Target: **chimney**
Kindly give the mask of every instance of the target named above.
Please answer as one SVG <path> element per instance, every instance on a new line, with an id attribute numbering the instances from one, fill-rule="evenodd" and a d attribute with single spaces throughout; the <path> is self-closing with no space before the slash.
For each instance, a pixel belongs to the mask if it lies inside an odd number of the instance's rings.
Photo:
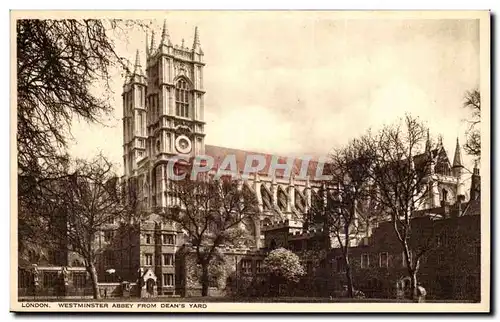
<path id="1" fill-rule="evenodd" d="M 470 195 L 470 200 L 478 200 L 480 197 L 480 181 L 481 183 L 480 172 L 478 166 L 478 162 L 476 159 L 475 165 L 473 169 L 473 174 L 471 178 Z"/>
<path id="2" fill-rule="evenodd" d="M 456 214 L 458 217 L 462 215 L 462 210 L 464 209 L 463 204 L 465 200 L 465 196 L 463 195 L 458 195 L 457 198 L 457 214 Z"/>

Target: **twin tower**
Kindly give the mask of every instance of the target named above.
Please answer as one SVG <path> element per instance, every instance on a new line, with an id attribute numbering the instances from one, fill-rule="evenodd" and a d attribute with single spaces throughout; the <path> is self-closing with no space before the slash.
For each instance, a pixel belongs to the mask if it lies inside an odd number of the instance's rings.
<path id="1" fill-rule="evenodd" d="M 122 95 L 123 99 L 123 154 L 125 179 L 142 175 L 152 181 L 156 173 L 164 171 L 164 166 L 159 166 L 175 155 L 192 156 L 204 153 L 204 99 L 203 78 L 204 61 L 197 27 L 195 28 L 192 46 L 186 47 L 183 40 L 181 45 L 173 45 L 171 41 L 166 21 L 165 20 L 158 45 L 153 30 L 150 43 L 146 34 L 146 64 L 142 65 L 138 50 L 133 69 L 127 69 Z"/>

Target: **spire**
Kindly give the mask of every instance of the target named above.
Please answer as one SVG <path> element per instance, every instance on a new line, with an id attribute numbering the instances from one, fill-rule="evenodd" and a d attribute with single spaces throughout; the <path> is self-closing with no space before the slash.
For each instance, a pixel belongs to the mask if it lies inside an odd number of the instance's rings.
<path id="1" fill-rule="evenodd" d="M 168 31 L 166 19 L 165 18 L 164 22 L 161 39 L 161 45 L 171 45 L 170 37 Z"/>
<path id="2" fill-rule="evenodd" d="M 443 136 L 441 135 L 439 135 L 438 140 L 438 144 L 437 148 L 439 149 L 443 147 Z"/>
<path id="3" fill-rule="evenodd" d="M 456 142 L 455 155 L 454 153 L 453 167 L 463 167 L 463 163 L 461 153 L 461 148 L 460 146 L 458 136 Z"/>
<path id="4" fill-rule="evenodd" d="M 203 51 L 202 51 L 200 42 L 199 37 L 198 27 L 196 25 L 195 29 L 194 38 L 193 42 L 192 51 L 201 56 L 202 55 L 203 55 Z M 201 57 L 199 58 L 201 62 Z"/>
<path id="5" fill-rule="evenodd" d="M 155 52 L 156 48 L 155 39 L 155 34 L 153 29 L 151 39 L 151 44 L 149 49 L 150 51 L 149 50 L 149 55 L 151 55 Z"/>
<path id="6" fill-rule="evenodd" d="M 149 56 L 150 51 L 149 46 L 148 33 L 146 30 L 146 56 Z"/>
<path id="7" fill-rule="evenodd" d="M 429 129 L 427 129 L 427 137 L 426 141 L 425 150 L 426 154 L 430 154 L 431 150 L 431 146 L 430 137 Z"/>
<path id="8" fill-rule="evenodd" d="M 136 53 L 136 58 L 135 63 L 134 70 L 133 74 L 136 75 L 143 75 L 141 66 L 140 62 L 140 58 L 139 51 L 138 49 Z"/>
<path id="9" fill-rule="evenodd" d="M 198 33 L 198 28 L 196 25 L 195 29 L 193 45 L 193 49 L 195 49 L 200 46 L 199 34 Z"/>

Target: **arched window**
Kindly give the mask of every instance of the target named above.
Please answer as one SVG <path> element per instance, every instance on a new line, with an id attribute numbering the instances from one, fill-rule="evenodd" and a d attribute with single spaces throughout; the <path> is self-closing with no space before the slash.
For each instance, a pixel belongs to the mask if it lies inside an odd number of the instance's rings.
<path id="1" fill-rule="evenodd" d="M 272 205 L 272 201 L 271 197 L 269 193 L 263 184 L 262 184 L 260 189 L 262 198 L 263 208 L 264 211 L 269 210 L 270 210 Z"/>
<path id="2" fill-rule="evenodd" d="M 295 191 L 295 206 L 300 212 L 304 211 L 305 205 L 305 201 L 303 197 L 297 189 Z"/>
<path id="3" fill-rule="evenodd" d="M 278 188 L 278 205 L 281 211 L 284 212 L 287 210 L 288 197 L 280 185 Z"/>
<path id="4" fill-rule="evenodd" d="M 182 117 L 189 117 L 189 91 L 188 84 L 184 79 L 180 79 L 176 84 L 175 100 L 176 102 L 176 115 Z"/>
<path id="5" fill-rule="evenodd" d="M 262 226 L 267 226 L 272 224 L 271 220 L 269 218 L 265 218 L 261 223 L 262 223 Z"/>
<path id="6" fill-rule="evenodd" d="M 447 190 L 443 188 L 442 191 L 442 202 L 447 202 L 448 200 L 448 192 Z"/>

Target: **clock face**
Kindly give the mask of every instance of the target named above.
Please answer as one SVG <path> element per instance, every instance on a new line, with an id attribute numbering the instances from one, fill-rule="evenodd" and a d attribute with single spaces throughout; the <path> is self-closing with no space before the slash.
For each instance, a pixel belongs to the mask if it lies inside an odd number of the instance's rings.
<path id="1" fill-rule="evenodd" d="M 186 136 L 182 135 L 176 138 L 176 148 L 178 152 L 185 154 L 191 152 L 191 142 L 189 138 Z"/>

